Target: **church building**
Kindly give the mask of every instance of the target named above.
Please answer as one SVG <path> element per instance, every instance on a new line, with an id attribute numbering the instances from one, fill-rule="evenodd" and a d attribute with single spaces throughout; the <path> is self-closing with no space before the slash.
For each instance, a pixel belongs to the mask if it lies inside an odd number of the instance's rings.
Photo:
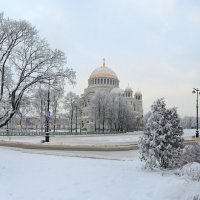
<path id="1" fill-rule="evenodd" d="M 120 82 L 115 72 L 105 64 L 105 59 L 103 59 L 103 65 L 95 69 L 91 74 L 88 80 L 88 87 L 84 90 L 84 94 L 82 96 L 84 104 L 83 106 L 82 115 L 82 119 L 83 129 L 88 129 L 90 123 L 88 113 L 88 105 L 92 97 L 97 90 L 100 90 L 105 92 L 106 93 L 119 93 L 123 95 L 126 101 L 126 103 L 130 105 L 135 112 L 137 112 L 140 117 L 141 121 L 143 118 L 143 112 L 142 97 L 142 93 L 139 91 L 133 92 L 132 88 L 129 86 L 124 90 L 119 88 L 119 84 Z"/>

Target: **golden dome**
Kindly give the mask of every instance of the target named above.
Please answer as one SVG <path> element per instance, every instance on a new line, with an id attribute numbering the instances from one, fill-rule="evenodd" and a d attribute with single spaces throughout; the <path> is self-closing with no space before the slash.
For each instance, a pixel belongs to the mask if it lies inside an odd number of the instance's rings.
<path id="1" fill-rule="evenodd" d="M 105 78 L 103 77 L 117 79 L 118 81 L 118 78 L 115 72 L 105 65 L 105 58 L 103 61 L 103 65 L 96 69 L 91 73 L 90 78 L 100 78 L 98 77 Z"/>

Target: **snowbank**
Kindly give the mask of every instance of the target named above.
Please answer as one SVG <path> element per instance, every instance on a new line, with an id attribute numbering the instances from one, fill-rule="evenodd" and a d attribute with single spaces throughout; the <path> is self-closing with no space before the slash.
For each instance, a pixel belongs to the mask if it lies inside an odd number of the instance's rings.
<path id="1" fill-rule="evenodd" d="M 194 162 L 190 163 L 189 163 L 185 165 L 177 171 L 177 174 L 181 176 L 186 176 L 196 181 L 200 181 L 200 163 Z M 200 190 L 200 185 L 199 188 Z"/>

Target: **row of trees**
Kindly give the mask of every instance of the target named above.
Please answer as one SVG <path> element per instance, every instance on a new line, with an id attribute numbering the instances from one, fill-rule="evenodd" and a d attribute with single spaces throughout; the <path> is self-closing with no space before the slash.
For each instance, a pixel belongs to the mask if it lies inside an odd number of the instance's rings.
<path id="1" fill-rule="evenodd" d="M 132 105 L 128 105 L 125 99 L 122 95 L 115 93 L 111 94 L 107 94 L 101 91 L 97 91 L 93 96 L 90 101 L 89 104 L 89 119 L 94 123 L 95 131 L 97 130 L 101 130 L 104 132 L 105 129 L 113 131 L 128 131 L 137 129 L 140 125 L 141 121 L 141 117 L 137 113 L 133 111 Z"/>
<path id="2" fill-rule="evenodd" d="M 50 129 L 55 132 L 58 127 L 60 129 L 58 122 L 60 123 L 72 132 L 75 128 L 76 133 L 79 129 L 81 130 L 82 123 L 81 122 L 82 107 L 81 102 L 81 98 L 73 92 L 70 92 L 64 95 L 64 87 L 61 85 L 58 87 L 52 84 L 50 88 L 41 86 L 35 89 L 32 96 L 24 96 L 22 100 L 19 108 L 15 115 L 16 120 L 20 122 L 19 123 L 21 130 L 27 130 L 27 126 L 29 125 L 27 119 L 32 119 L 32 124 L 40 122 L 40 124 L 35 124 L 40 130 L 42 132 L 45 130 L 47 123 L 46 119 L 48 114 L 47 112 L 48 100 L 48 90 L 50 89 L 49 107 L 50 111 L 50 115 L 49 120 L 50 124 Z M 39 120 L 34 121 L 34 118 L 39 119 Z M 59 121 L 61 116 L 62 122 Z M 15 123 L 15 128 L 17 126 Z M 11 124 L 14 126 L 14 123 Z"/>
<path id="3" fill-rule="evenodd" d="M 75 130 L 77 134 L 78 127 L 81 133 L 82 125 L 82 118 L 81 120 L 82 112 L 82 100 L 79 96 L 72 92 L 70 92 L 65 96 L 64 101 L 64 108 L 67 112 L 68 117 L 70 120 L 70 130 L 72 133 L 73 129 L 74 124 L 75 126 Z"/>
<path id="4" fill-rule="evenodd" d="M 198 118 L 194 117 L 184 116 L 186 117 L 181 118 L 181 122 L 180 122 L 182 127 L 185 129 L 189 129 L 196 128 L 196 119 Z M 200 118 L 199 119 L 200 121 Z M 200 125 L 199 126 L 200 128 Z"/>
<path id="5" fill-rule="evenodd" d="M 196 128 L 196 117 L 184 116 L 186 117 L 180 118 L 180 125 L 181 125 L 183 129 L 192 129 Z M 147 123 L 147 121 L 151 113 L 152 112 L 148 112 L 144 117 L 144 125 L 148 124 Z M 200 129 L 200 125 L 199 123 L 199 127 Z M 199 120 L 200 122 L 200 117 Z"/>

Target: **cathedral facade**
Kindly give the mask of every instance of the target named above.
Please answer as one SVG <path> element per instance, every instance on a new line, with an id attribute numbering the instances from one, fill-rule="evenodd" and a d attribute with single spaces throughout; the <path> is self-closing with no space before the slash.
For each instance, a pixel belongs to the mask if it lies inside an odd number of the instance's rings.
<path id="1" fill-rule="evenodd" d="M 82 96 L 84 104 L 83 106 L 82 113 L 82 121 L 83 129 L 85 129 L 89 130 L 90 124 L 88 113 L 88 106 L 91 99 L 97 90 L 100 90 L 106 93 L 119 93 L 123 95 L 125 99 L 127 104 L 129 104 L 134 111 L 138 113 L 138 116 L 140 116 L 140 120 L 144 119 L 143 118 L 142 93 L 139 91 L 133 92 L 132 88 L 128 86 L 125 90 L 119 88 L 119 84 L 120 82 L 115 72 L 105 64 L 105 59 L 103 59 L 103 65 L 95 69 L 91 74 L 88 80 L 88 87 L 84 90 L 84 94 Z"/>

